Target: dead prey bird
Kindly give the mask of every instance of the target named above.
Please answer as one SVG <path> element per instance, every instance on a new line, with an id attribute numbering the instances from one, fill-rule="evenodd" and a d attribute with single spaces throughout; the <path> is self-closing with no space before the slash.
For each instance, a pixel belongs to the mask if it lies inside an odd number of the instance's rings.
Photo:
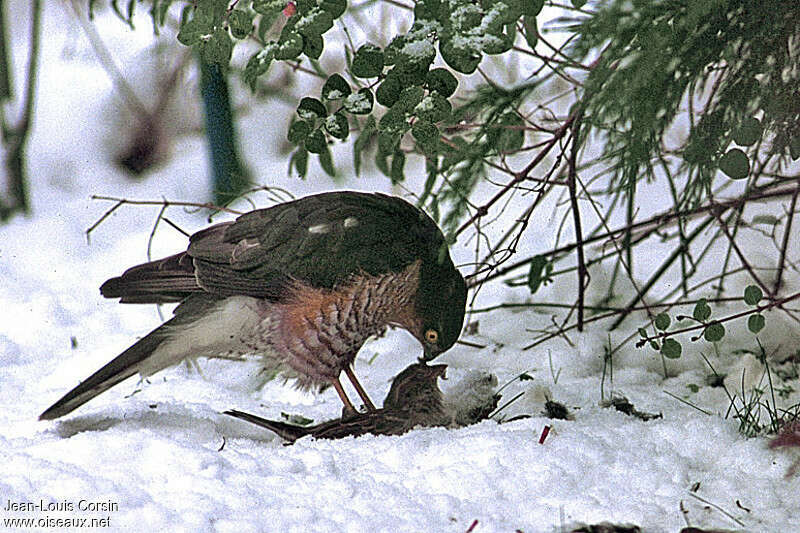
<path id="1" fill-rule="evenodd" d="M 453 418 L 445 412 L 442 393 L 438 386 L 438 378 L 445 378 L 446 365 L 441 364 L 428 366 L 423 363 L 414 363 L 396 376 L 381 409 L 352 415 L 311 426 L 300 426 L 262 418 L 251 414 L 235 410 L 226 411 L 225 414 L 250 422 L 273 431 L 290 444 L 307 435 L 323 439 L 336 439 L 351 436 L 359 436 L 369 433 L 377 435 L 399 435 L 407 432 L 417 426 L 447 426 Z"/>

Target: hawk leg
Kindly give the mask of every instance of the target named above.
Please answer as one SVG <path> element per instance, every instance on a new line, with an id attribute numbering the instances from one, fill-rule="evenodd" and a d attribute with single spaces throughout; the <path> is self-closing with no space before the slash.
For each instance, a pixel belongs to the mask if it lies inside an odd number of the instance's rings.
<path id="1" fill-rule="evenodd" d="M 343 414 L 343 419 L 345 413 L 350 414 L 357 414 L 356 410 L 352 403 L 347 396 L 340 382 L 338 377 L 333 379 L 331 383 L 339 396 L 344 405 Z"/>
<path id="2" fill-rule="evenodd" d="M 362 400 L 368 411 L 377 411 L 375 406 L 368 396 L 365 390 L 361 385 L 356 377 L 352 369 L 349 365 L 344 368 L 344 371 L 359 395 Z"/>

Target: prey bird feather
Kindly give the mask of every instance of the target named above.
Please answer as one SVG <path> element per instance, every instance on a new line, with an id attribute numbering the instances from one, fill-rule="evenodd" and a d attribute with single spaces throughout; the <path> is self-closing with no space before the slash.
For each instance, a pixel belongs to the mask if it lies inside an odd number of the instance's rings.
<path id="1" fill-rule="evenodd" d="M 367 434 L 382 435 L 399 435 L 407 432 L 416 427 L 449 426 L 453 418 L 446 412 L 441 391 L 438 386 L 438 378 L 445 378 L 446 365 L 426 365 L 422 362 L 411 365 L 396 376 L 381 409 L 364 413 L 357 413 L 311 426 L 301 426 L 267 419 L 237 410 L 228 410 L 226 414 L 271 430 L 290 444 L 303 437 L 310 436 L 320 439 L 336 439 Z"/>
<path id="2" fill-rule="evenodd" d="M 298 386 L 305 389 L 333 386 L 348 411 L 356 411 L 338 379 L 343 371 L 369 410 L 376 409 L 350 367 L 364 341 L 391 326 L 407 329 L 423 345 L 423 360 L 430 360 L 451 347 L 460 335 L 465 311 L 466 283 L 452 262 L 443 233 L 429 216 L 403 199 L 381 194 L 346 191 L 317 194 L 247 213 L 233 221 L 216 224 L 191 235 L 187 251 L 134 267 L 101 285 L 101 295 L 128 303 L 179 303 L 172 318 L 131 346 L 44 411 L 39 419 L 54 419 L 63 416 L 137 372 L 145 377 L 189 358 L 258 356 L 266 369 L 296 380 Z"/>

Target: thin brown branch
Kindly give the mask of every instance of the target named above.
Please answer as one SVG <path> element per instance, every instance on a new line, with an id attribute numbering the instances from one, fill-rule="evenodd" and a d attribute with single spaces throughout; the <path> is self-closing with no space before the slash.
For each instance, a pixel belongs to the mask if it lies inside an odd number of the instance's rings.
<path id="1" fill-rule="evenodd" d="M 209 203 L 203 203 L 161 200 L 131 200 L 123 198 L 114 197 L 99 195 L 92 195 L 90 199 L 97 200 L 115 201 L 115 204 L 109 209 L 93 224 L 86 230 L 87 243 L 90 239 L 90 234 L 101 224 L 115 211 L 120 207 L 127 204 L 134 205 L 158 205 L 163 206 L 159 215 L 159 221 L 167 207 L 174 206 L 192 207 L 202 209 L 227 212 L 232 214 L 241 215 L 243 212 Z M 155 226 L 152 231 L 155 232 Z"/>
<path id="2" fill-rule="evenodd" d="M 121 204 L 142 205 L 161 205 L 174 206 L 193 207 L 202 209 L 206 209 L 225 212 L 237 215 L 244 214 L 241 211 L 207 202 L 203 203 L 182 201 L 171 201 L 166 199 L 158 200 L 133 200 L 122 198 L 100 195 L 92 195 L 90 199 L 97 200 L 104 200 L 118 202 Z"/>
<path id="3" fill-rule="evenodd" d="M 582 112 L 579 112 L 573 122 L 572 135 L 572 142 L 568 165 L 568 188 L 576 238 L 578 285 L 577 316 L 577 328 L 579 332 L 583 330 L 585 291 L 587 272 L 585 263 L 582 228 L 581 224 L 580 209 L 578 204 L 576 183 L 577 179 L 577 156 L 580 146 L 580 129 Z"/>
<path id="4" fill-rule="evenodd" d="M 672 210 L 635 223 L 631 226 L 627 225 L 584 239 L 584 245 L 615 237 L 631 229 L 653 231 L 662 227 L 681 217 L 688 219 L 704 214 L 714 207 L 727 209 L 739 206 L 746 203 L 766 200 L 793 195 L 796 191 L 796 187 L 784 187 L 772 190 L 772 186 L 766 185 L 748 194 L 727 200 L 717 202 L 713 205 L 708 204 L 692 209 L 677 211 Z M 528 264 L 533 260 L 532 256 L 497 270 L 478 281 L 473 280 L 469 283 L 469 287 L 500 277 Z M 541 254 L 550 257 L 570 252 L 576 247 L 576 243 L 571 243 L 548 251 Z M 795 178 L 795 184 L 800 184 L 800 178 Z"/>
<path id="5" fill-rule="evenodd" d="M 798 195 L 800 192 L 800 183 L 798 183 L 791 199 L 785 228 L 778 263 L 778 269 L 773 287 L 772 295 L 776 297 L 781 285 L 785 266 L 787 249 L 789 245 L 792 226 L 795 210 L 797 203 Z"/>
<path id="6" fill-rule="evenodd" d="M 547 143 L 543 149 L 539 152 L 527 166 L 514 174 L 514 178 L 510 181 L 487 202 L 478 208 L 472 217 L 461 225 L 455 233 L 456 237 L 470 226 L 478 219 L 486 215 L 491 207 L 501 198 L 517 185 L 528 178 L 528 174 L 547 156 L 550 151 L 564 136 L 571 128 L 576 115 L 571 115 L 554 133 L 552 138 Z"/>
<path id="7" fill-rule="evenodd" d="M 152 246 L 155 236 L 157 230 L 160 222 L 163 218 L 166 210 L 168 206 L 165 202 L 162 206 L 154 223 L 148 238 L 146 254 L 148 261 L 152 261 Z"/>

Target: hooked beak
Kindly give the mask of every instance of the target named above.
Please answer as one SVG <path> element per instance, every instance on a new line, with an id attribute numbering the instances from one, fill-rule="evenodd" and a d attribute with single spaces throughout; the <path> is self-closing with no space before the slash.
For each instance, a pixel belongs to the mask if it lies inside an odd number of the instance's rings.
<path id="1" fill-rule="evenodd" d="M 429 347 L 425 346 L 423 349 L 423 355 L 417 360 L 420 362 L 427 362 L 431 361 L 437 357 L 440 354 L 432 351 Z"/>

